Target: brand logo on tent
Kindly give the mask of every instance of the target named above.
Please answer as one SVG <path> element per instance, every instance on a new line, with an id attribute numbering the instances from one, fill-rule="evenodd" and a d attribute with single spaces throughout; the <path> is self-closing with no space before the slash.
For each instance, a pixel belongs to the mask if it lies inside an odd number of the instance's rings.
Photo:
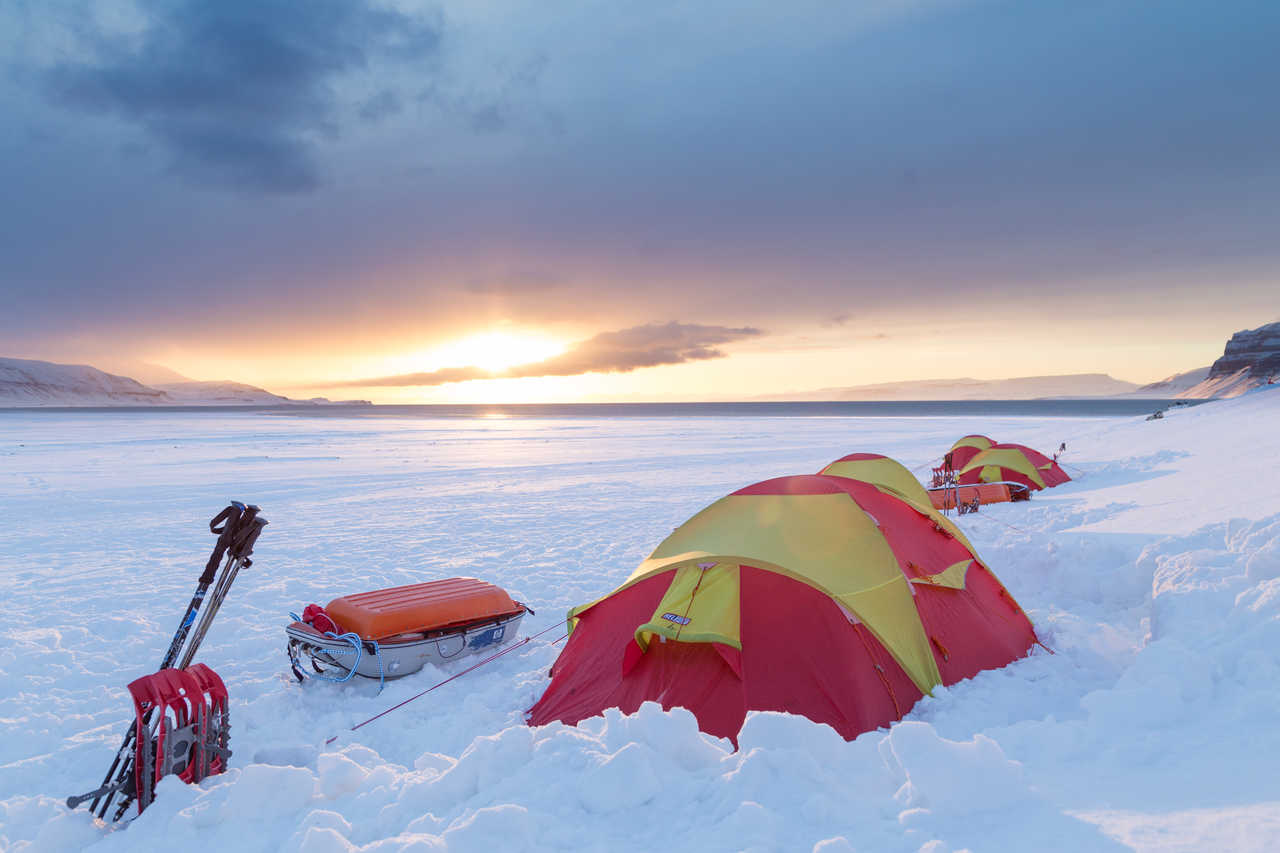
<path id="1" fill-rule="evenodd" d="M 687 626 L 692 621 L 690 618 L 681 616 L 670 612 L 662 614 L 661 618 L 683 626 Z"/>

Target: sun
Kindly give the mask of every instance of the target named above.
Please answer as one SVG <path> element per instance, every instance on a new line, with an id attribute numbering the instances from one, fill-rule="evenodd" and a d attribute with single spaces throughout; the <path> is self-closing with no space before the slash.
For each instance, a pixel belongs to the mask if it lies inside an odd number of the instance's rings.
<path id="1" fill-rule="evenodd" d="M 492 331 L 472 335 L 449 343 L 432 352 L 432 360 L 442 366 L 455 367 L 473 366 L 492 372 L 499 372 L 515 366 L 540 361 L 561 354 L 566 347 L 561 343 L 546 337 L 532 333 Z"/>

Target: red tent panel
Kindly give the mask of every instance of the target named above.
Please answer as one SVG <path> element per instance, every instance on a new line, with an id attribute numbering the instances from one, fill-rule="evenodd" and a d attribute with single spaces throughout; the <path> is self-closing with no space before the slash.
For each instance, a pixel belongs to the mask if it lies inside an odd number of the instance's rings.
<path id="1" fill-rule="evenodd" d="M 741 679 L 713 643 L 654 642 L 629 672 L 623 673 L 623 662 L 638 626 L 649 619 L 671 580 L 672 572 L 646 579 L 602 601 L 584 613 L 553 670 L 551 685 L 530 711 L 529 723 L 536 726 L 559 720 L 573 724 L 613 706 L 632 713 L 645 701 L 658 701 L 664 708 L 685 707 L 695 714 L 703 731 L 735 741 L 748 710 L 775 710 L 803 715 L 817 722 L 829 724 L 847 739 L 897 720 L 923 695 L 875 638 L 861 625 L 853 626 L 831 598 L 807 585 L 770 571 L 746 567 L 741 569 Z"/>

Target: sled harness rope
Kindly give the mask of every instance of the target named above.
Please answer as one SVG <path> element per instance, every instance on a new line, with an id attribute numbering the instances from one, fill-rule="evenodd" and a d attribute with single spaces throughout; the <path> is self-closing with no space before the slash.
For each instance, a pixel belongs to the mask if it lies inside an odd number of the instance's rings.
<path id="1" fill-rule="evenodd" d="M 325 647 L 318 650 L 330 657 L 350 655 L 354 654 L 355 658 L 345 675 L 340 677 L 314 672 L 308 676 L 338 683 L 345 683 L 357 674 L 357 669 L 364 655 L 364 641 L 355 631 L 338 634 L 332 631 L 323 631 L 325 637 L 348 644 L 350 648 Z M 379 694 L 385 685 L 385 670 L 382 659 L 380 646 L 376 640 L 368 640 L 376 657 L 379 669 Z M 304 621 L 298 614 L 290 612 L 290 617 L 296 622 Z M 294 662 L 294 673 L 305 672 Z"/>

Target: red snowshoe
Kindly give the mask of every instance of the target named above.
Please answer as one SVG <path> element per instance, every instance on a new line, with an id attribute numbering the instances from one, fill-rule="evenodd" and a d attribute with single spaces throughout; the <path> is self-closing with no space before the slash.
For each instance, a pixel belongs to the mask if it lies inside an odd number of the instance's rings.
<path id="1" fill-rule="evenodd" d="M 184 670 L 167 669 L 136 680 L 129 685 L 136 711 L 136 731 L 134 763 L 137 805 L 139 814 L 152 802 L 156 782 L 167 775 L 176 775 L 186 783 L 197 783 L 208 776 L 224 772 L 230 755 L 227 693 L 220 676 L 203 664 L 194 664 Z"/>

